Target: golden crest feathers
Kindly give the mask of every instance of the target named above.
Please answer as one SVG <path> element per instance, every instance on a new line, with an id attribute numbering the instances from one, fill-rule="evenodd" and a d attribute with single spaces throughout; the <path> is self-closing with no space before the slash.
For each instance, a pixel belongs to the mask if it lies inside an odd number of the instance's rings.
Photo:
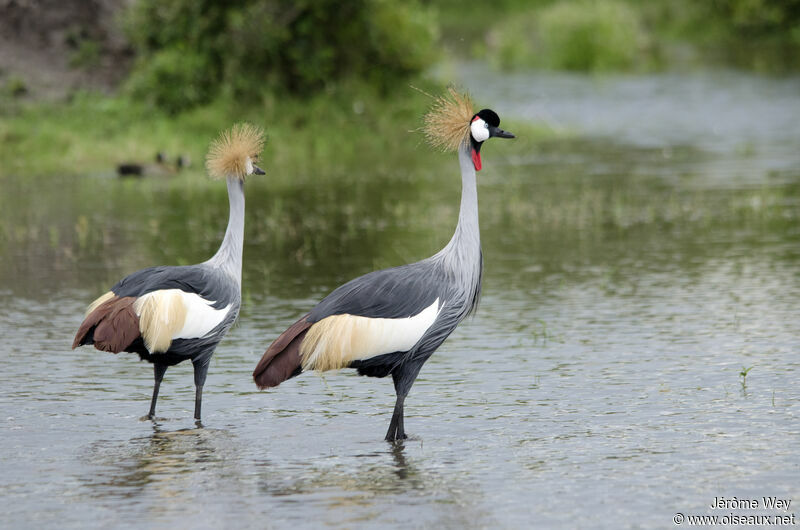
<path id="1" fill-rule="evenodd" d="M 249 156 L 252 164 L 256 162 L 262 150 L 265 139 L 263 129 L 248 123 L 238 123 L 229 129 L 222 132 L 211 144 L 206 159 L 206 167 L 213 178 L 236 178 L 243 180 L 248 173 L 247 160 Z"/>
<path id="2" fill-rule="evenodd" d="M 464 143 L 468 141 L 470 130 L 470 120 L 474 115 L 473 104 L 468 94 L 459 93 L 452 87 L 448 87 L 448 93 L 434 98 L 434 102 L 431 109 L 424 117 L 423 131 L 428 142 L 435 148 L 445 151 L 455 151 Z"/>

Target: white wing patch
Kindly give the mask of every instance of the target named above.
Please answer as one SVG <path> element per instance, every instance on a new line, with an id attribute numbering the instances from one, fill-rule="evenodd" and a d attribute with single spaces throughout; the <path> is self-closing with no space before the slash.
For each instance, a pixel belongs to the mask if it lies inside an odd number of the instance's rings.
<path id="1" fill-rule="evenodd" d="M 167 351 L 174 339 L 200 338 L 206 335 L 223 321 L 231 308 L 231 304 L 221 309 L 216 309 L 210 306 L 216 302 L 206 300 L 195 293 L 190 293 L 177 289 L 165 289 L 151 292 L 139 297 L 134 304 L 133 308 L 140 320 L 139 326 L 146 348 L 152 353 L 162 353 Z"/>
<path id="2" fill-rule="evenodd" d="M 231 308 L 231 303 L 219 310 L 211 307 L 215 302 L 206 300 L 194 293 L 189 293 L 181 291 L 187 310 L 186 319 L 184 325 L 173 339 L 179 339 L 200 338 L 205 336 L 220 324 L 224 320 Z"/>
<path id="3" fill-rule="evenodd" d="M 410 350 L 434 323 L 441 309 L 438 297 L 435 302 L 416 315 L 406 318 L 372 318 L 347 314 L 334 315 L 321 320 L 310 328 L 300 348 L 303 369 L 313 369 L 322 371 L 347 367 L 352 361 L 365 359 L 388 353 Z"/>

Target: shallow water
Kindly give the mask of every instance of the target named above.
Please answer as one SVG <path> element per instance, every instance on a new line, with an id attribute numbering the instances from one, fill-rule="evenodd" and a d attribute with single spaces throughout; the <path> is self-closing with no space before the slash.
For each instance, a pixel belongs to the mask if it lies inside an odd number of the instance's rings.
<path id="1" fill-rule="evenodd" d="M 126 273 L 154 263 L 194 263 L 210 256 L 222 235 L 227 208 L 223 185 L 191 189 L 155 182 L 120 182 L 100 176 L 54 180 L 49 184 L 0 181 L 0 328 L 4 366 L 0 380 L 2 527 L 136 527 L 478 527 L 645 528 L 673 526 L 674 514 L 783 513 L 775 510 L 710 510 L 715 496 L 755 498 L 773 494 L 800 504 L 800 318 L 800 161 L 800 107 L 796 81 L 721 74 L 727 83 L 715 84 L 708 75 L 675 77 L 659 92 L 659 78 L 595 80 L 569 76 L 511 76 L 503 89 L 487 72 L 468 66 L 461 74 L 481 101 L 500 90 L 499 114 L 541 120 L 524 109 L 548 108 L 556 125 L 574 132 L 570 139 L 538 143 L 525 140 L 485 148 L 479 183 L 485 268 L 484 295 L 477 315 L 463 324 L 425 366 L 406 403 L 408 440 L 394 447 L 382 440 L 394 400 L 391 383 L 346 372 L 301 376 L 270 392 L 256 392 L 249 375 L 268 342 L 328 291 L 354 275 L 428 256 L 447 242 L 458 210 L 458 174 L 453 160 L 451 182 L 425 174 L 272 187 L 269 182 L 249 182 L 243 307 L 239 322 L 217 350 L 204 393 L 204 428 L 194 428 L 191 365 L 179 365 L 166 372 L 156 422 L 142 421 L 152 387 L 151 367 L 124 353 L 116 358 L 88 348 L 68 350 L 85 305 Z M 652 95 L 660 112 L 638 131 L 627 107 Z M 719 139 L 705 141 L 707 123 L 719 119 Z M 727 104 L 687 105 L 686 95 Z M 766 111 L 777 100 L 782 112 Z"/>

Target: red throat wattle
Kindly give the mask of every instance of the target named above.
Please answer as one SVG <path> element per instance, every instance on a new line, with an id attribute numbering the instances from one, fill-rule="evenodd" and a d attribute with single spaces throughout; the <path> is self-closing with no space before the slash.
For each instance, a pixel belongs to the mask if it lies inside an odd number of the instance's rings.
<path id="1" fill-rule="evenodd" d="M 476 171 L 480 171 L 482 168 L 480 153 L 473 148 L 472 151 L 472 160 Z"/>

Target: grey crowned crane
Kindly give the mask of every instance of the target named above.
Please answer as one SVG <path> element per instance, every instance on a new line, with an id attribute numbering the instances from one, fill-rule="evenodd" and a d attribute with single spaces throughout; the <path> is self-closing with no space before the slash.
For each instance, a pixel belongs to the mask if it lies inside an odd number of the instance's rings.
<path id="1" fill-rule="evenodd" d="M 397 400 L 385 440 L 392 441 L 406 438 L 404 427 L 404 401 L 422 366 L 464 318 L 476 308 L 481 288 L 482 260 L 479 229 L 476 172 L 481 169 L 480 147 L 491 137 L 514 138 L 513 134 L 499 129 L 499 116 L 488 108 L 475 113 L 468 97 L 451 89 L 450 94 L 437 98 L 432 110 L 425 117 L 425 133 L 432 146 L 457 151 L 462 175 L 462 194 L 458 223 L 451 240 L 441 251 L 429 258 L 415 263 L 369 273 L 340 286 L 278 337 L 267 349 L 253 373 L 255 383 L 262 389 L 276 386 L 306 370 L 322 371 L 353 367 L 361 375 L 380 377 L 392 376 Z"/>
<path id="2" fill-rule="evenodd" d="M 263 130 L 248 124 L 237 124 L 212 142 L 207 158 L 207 168 L 212 177 L 226 179 L 230 206 L 229 221 L 223 241 L 216 254 L 206 262 L 189 266 L 162 266 L 143 269 L 124 278 L 91 304 L 73 342 L 73 349 L 81 345 L 92 344 L 99 350 L 116 353 L 123 351 L 137 353 L 141 359 L 153 363 L 155 380 L 148 418 L 153 419 L 161 381 L 168 367 L 189 359 L 193 362 L 196 391 L 194 418 L 199 422 L 201 418 L 202 389 L 206 379 L 209 363 L 216 347 L 237 318 L 241 300 L 241 277 L 245 205 L 244 182 L 246 175 L 265 173 L 254 164 L 264 144 Z"/>

